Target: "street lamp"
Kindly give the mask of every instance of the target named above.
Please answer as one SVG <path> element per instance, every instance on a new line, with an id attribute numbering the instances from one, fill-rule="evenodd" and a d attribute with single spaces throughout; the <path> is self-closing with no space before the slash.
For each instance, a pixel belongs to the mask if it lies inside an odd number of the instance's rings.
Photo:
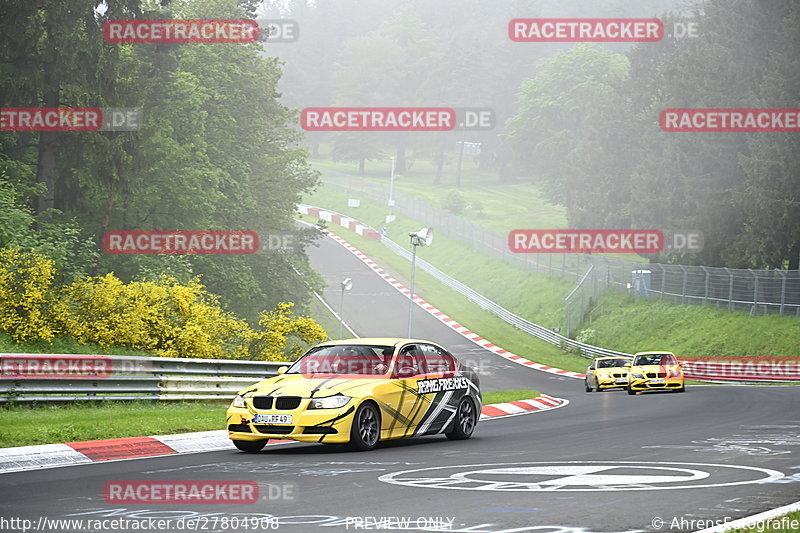
<path id="1" fill-rule="evenodd" d="M 390 183 L 388 205 L 388 214 L 386 217 L 386 224 L 391 223 L 395 218 L 392 213 L 392 209 L 394 205 L 393 192 L 393 184 L 395 168 L 395 157 L 393 156 L 389 159 L 391 159 L 391 164 Z"/>
<path id="2" fill-rule="evenodd" d="M 410 298 L 408 318 L 408 338 L 412 338 L 412 315 L 414 304 L 415 269 L 416 252 L 417 246 L 428 246 L 432 244 L 433 230 L 430 228 L 424 228 L 419 231 L 409 233 L 411 245 L 412 245 L 412 267 L 410 291 Z"/>
<path id="3" fill-rule="evenodd" d="M 345 291 L 351 290 L 352 286 L 352 280 L 348 277 L 341 281 L 341 286 L 340 309 L 339 314 L 340 326 L 339 339 L 342 339 L 343 335 L 343 303 Z"/>

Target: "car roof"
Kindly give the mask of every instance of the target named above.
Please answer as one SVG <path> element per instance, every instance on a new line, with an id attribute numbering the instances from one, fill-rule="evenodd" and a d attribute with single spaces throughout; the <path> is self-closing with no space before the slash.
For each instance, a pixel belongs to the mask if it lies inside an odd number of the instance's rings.
<path id="1" fill-rule="evenodd" d="M 623 356 L 619 355 L 621 356 L 603 356 L 595 358 L 595 360 L 618 359 L 628 360 L 632 357 L 628 356 Z"/>
<path id="2" fill-rule="evenodd" d="M 320 343 L 320 345 L 390 345 L 395 346 L 399 344 L 413 343 L 417 342 L 419 343 L 438 344 L 431 341 L 418 339 L 396 338 L 355 338 L 351 339 L 334 340 Z"/>
<path id="3" fill-rule="evenodd" d="M 665 354 L 676 355 L 672 352 L 668 351 L 646 351 L 644 352 L 638 352 L 634 355 L 636 356 L 641 355 L 657 355 L 657 354 L 661 355 Z"/>

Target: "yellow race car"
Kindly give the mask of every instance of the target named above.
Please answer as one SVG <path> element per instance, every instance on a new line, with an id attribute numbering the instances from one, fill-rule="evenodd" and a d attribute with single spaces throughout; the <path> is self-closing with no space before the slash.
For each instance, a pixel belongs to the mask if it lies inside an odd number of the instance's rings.
<path id="1" fill-rule="evenodd" d="M 479 377 L 472 369 L 460 363 L 444 348 L 429 341 L 387 338 L 364 338 L 328 342 L 313 347 L 290 367 L 281 367 L 278 376 L 267 379 L 239 392 L 228 409 L 226 422 L 230 437 L 237 448 L 246 452 L 258 452 L 272 439 L 288 439 L 305 442 L 346 443 L 356 450 L 371 450 L 381 440 L 442 433 L 451 439 L 466 439 L 470 437 L 478 421 L 482 406 Z"/>
<path id="2" fill-rule="evenodd" d="M 628 385 L 628 375 L 631 362 L 631 358 L 622 356 L 610 356 L 595 358 L 588 368 L 585 377 L 585 389 L 587 393 L 593 391 L 598 392 L 602 390 L 614 388 L 620 388 L 625 389 Z"/>
<path id="3" fill-rule="evenodd" d="M 636 353 L 630 370 L 627 388 L 628 394 L 635 395 L 637 391 L 658 390 L 672 390 L 678 392 L 685 392 L 684 376 L 682 368 L 674 353 L 662 351 Z"/>

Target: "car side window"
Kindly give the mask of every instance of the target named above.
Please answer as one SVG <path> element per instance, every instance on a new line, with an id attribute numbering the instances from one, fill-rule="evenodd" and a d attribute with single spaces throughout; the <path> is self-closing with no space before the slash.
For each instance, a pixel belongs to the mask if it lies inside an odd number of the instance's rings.
<path id="1" fill-rule="evenodd" d="M 412 344 L 403 347 L 399 353 L 396 365 L 394 370 L 393 377 L 405 379 L 418 375 L 423 371 L 420 367 L 420 360 L 422 355 L 417 346 Z"/>
<path id="2" fill-rule="evenodd" d="M 453 374 L 456 370 L 455 359 L 449 354 L 443 350 L 432 345 L 420 344 L 424 357 L 425 363 L 424 373 L 436 373 Z"/>

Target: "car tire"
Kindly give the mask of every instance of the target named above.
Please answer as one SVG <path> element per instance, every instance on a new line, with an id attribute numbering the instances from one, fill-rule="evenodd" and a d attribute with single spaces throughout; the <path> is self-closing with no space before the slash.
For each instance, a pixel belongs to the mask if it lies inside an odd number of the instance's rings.
<path id="1" fill-rule="evenodd" d="M 601 389 L 599 381 L 599 378 L 596 382 L 594 392 L 600 392 L 604 389 Z"/>
<path id="2" fill-rule="evenodd" d="M 592 392 L 593 390 L 593 389 L 587 377 L 585 380 L 585 391 L 588 392 Z"/>
<path id="3" fill-rule="evenodd" d="M 350 438 L 349 446 L 352 450 L 359 451 L 366 451 L 375 448 L 380 438 L 380 428 L 381 422 L 378 410 L 374 403 L 370 402 L 364 402 L 359 407 L 354 415 Z"/>
<path id="4" fill-rule="evenodd" d="M 637 391 L 633 390 L 631 386 L 632 385 L 628 385 L 627 389 L 627 393 L 630 395 L 635 395 Z"/>
<path id="5" fill-rule="evenodd" d="M 675 392 L 680 393 L 682 393 L 686 391 L 685 384 L 680 387 L 680 388 L 675 390 Z"/>
<path id="6" fill-rule="evenodd" d="M 473 432 L 477 421 L 477 415 L 475 407 L 472 401 L 468 397 L 464 397 L 460 400 L 453 424 L 453 429 L 445 434 L 448 439 L 453 440 L 464 440 L 469 439 Z"/>
<path id="7" fill-rule="evenodd" d="M 232 441 L 235 447 L 242 451 L 249 453 L 256 453 L 262 450 L 268 442 L 268 438 L 267 440 L 252 441 L 234 440 Z"/>

